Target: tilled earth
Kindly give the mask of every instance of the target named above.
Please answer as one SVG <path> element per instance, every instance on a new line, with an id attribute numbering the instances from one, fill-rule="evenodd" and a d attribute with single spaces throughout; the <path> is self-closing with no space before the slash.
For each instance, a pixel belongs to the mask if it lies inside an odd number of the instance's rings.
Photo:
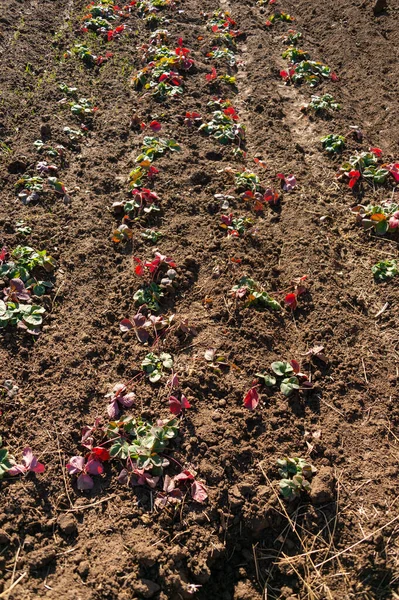
<path id="1" fill-rule="evenodd" d="M 375 17 L 370 1 L 281 0 L 277 7 L 295 17 L 294 27 L 303 33 L 303 47 L 337 73 L 339 81 L 322 83 L 315 93 L 332 93 L 343 108 L 330 119 L 311 118 L 300 111 L 315 91 L 307 86 L 285 86 L 278 73 L 284 65 L 282 36 L 292 24 L 264 25 L 274 7 L 243 1 L 182 0 L 166 10 L 170 40 L 183 39 L 196 64 L 186 75 L 184 95 L 162 105 L 131 87 L 130 77 L 142 67 L 140 46 L 148 41 L 150 31 L 133 7 L 123 35 L 109 43 L 91 36 L 90 44 L 99 54 L 111 50 L 114 56 L 99 67 L 88 68 L 65 52 L 86 38 L 78 31 L 86 3 L 75 0 L 11 0 L 3 5 L 0 21 L 1 68 L 0 73 L 1 244 L 11 248 L 22 243 L 48 251 L 57 261 L 54 290 L 48 297 L 42 335 L 36 338 L 11 328 L 1 331 L 1 382 L 10 378 L 20 387 L 17 397 L 1 397 L 0 428 L 4 446 L 17 457 L 28 444 L 46 465 L 45 474 L 3 480 L 0 485 L 0 596 L 12 599 L 130 600 L 134 598 L 219 600 L 395 598 L 399 579 L 399 553 L 397 493 L 399 425 L 398 392 L 398 280 L 376 284 L 370 267 L 381 259 L 398 257 L 396 236 L 377 237 L 360 229 L 350 209 L 360 199 L 335 177 L 342 158 L 330 158 L 321 148 L 320 137 L 332 132 L 347 135 L 346 155 L 378 145 L 389 161 L 399 157 L 397 121 L 399 2 L 391 0 L 387 11 Z M 173 459 L 195 468 L 210 497 L 204 505 L 187 500 L 176 508 L 154 509 L 154 491 L 117 484 L 118 466 L 110 464 L 90 492 L 80 493 L 64 468 L 69 457 L 80 453 L 80 429 L 106 413 L 104 396 L 116 382 L 134 378 L 148 349 L 119 329 L 120 319 L 134 315 L 133 293 L 139 288 L 132 256 L 150 259 L 155 247 L 136 236 L 131 244 L 113 244 L 111 234 L 120 221 L 110 207 L 127 196 L 128 177 L 147 133 L 134 126 L 135 117 L 146 123 L 155 118 L 162 123 L 161 137 L 176 139 L 183 150 L 156 160 L 160 173 L 153 186 L 163 203 L 157 226 L 163 234 L 156 247 L 177 262 L 178 286 L 164 310 L 187 319 L 199 332 L 194 338 L 169 334 L 161 349 L 172 354 L 185 392 L 192 405 L 181 421 L 178 439 L 171 444 Z M 14 189 L 22 172 L 33 172 L 37 157 L 33 142 L 44 134 L 51 143 L 68 147 L 60 176 L 70 194 L 70 205 L 52 195 L 24 207 Z M 206 55 L 213 43 L 206 19 L 217 9 L 229 11 L 243 33 L 238 42 L 237 89 L 212 93 L 205 76 L 212 68 Z M 246 128 L 246 161 L 236 162 L 230 148 L 184 124 L 185 111 L 207 115 L 207 103 L 216 95 L 229 96 Z M 273 360 L 300 360 L 314 383 L 313 390 L 288 397 L 262 389 L 259 407 L 251 413 L 242 404 L 256 372 L 268 368 Z M 239 198 L 226 168 L 242 165 L 276 187 L 276 173 L 294 173 L 299 184 L 292 193 L 283 193 L 281 203 L 256 216 Z M 244 274 L 252 277 L 281 300 L 295 278 L 308 274 L 308 292 L 300 297 L 297 311 L 258 312 L 232 301 L 229 291 Z M 284 456 L 306 456 L 318 470 L 309 498 L 287 504 L 279 498 L 276 460 Z M 98 106 L 90 132 L 72 148 L 63 129 L 76 124 L 60 101 L 62 82 L 75 86 Z M 215 194 L 235 195 L 233 211 L 253 218 L 257 236 L 230 237 L 219 227 L 221 208 Z M 169 413 L 163 388 L 140 382 L 132 414 L 152 420 Z M 212 346 L 231 365 L 219 373 L 208 366 L 203 353 Z M 323 345 L 327 363 L 303 355 L 316 345 Z M 365 189 L 366 203 L 386 196 L 388 191 Z M 15 230 L 19 219 L 33 229 L 28 238 Z M 362 129 L 363 142 L 352 136 L 353 126 Z M 265 162 L 265 169 L 253 162 L 253 157 Z"/>

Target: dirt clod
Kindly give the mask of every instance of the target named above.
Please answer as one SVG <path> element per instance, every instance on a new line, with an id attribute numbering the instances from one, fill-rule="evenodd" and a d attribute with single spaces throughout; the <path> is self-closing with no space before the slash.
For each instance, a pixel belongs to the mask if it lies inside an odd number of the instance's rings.
<path id="1" fill-rule="evenodd" d="M 334 500 L 335 479 L 332 467 L 326 466 L 322 466 L 312 480 L 310 493 L 311 501 L 316 505 L 330 502 Z"/>
<path id="2" fill-rule="evenodd" d="M 77 533 L 77 522 L 75 517 L 70 513 L 65 513 L 60 515 L 58 519 L 58 526 L 62 532 L 68 535 L 72 535 Z"/>

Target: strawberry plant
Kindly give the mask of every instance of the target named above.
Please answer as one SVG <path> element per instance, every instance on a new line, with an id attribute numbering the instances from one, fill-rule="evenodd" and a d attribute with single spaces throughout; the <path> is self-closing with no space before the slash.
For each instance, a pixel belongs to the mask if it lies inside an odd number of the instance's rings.
<path id="1" fill-rule="evenodd" d="M 147 306 L 151 310 L 156 312 L 160 310 L 160 303 L 161 299 L 164 295 L 162 288 L 155 282 L 151 282 L 150 284 L 145 284 L 135 292 L 133 298 L 137 306 Z"/>
<path id="2" fill-rule="evenodd" d="M 38 153 L 43 154 L 52 158 L 56 158 L 57 157 L 61 158 L 61 162 L 63 160 L 65 148 L 61 145 L 57 145 L 54 149 L 51 145 L 45 144 L 41 139 L 37 139 L 33 145 Z"/>
<path id="3" fill-rule="evenodd" d="M 265 385 L 268 387 L 278 387 L 285 397 L 289 397 L 294 391 L 302 389 L 310 389 L 312 385 L 305 374 L 300 372 L 300 367 L 297 361 L 292 360 L 291 362 L 279 361 L 273 362 L 271 365 L 272 374 L 264 373 L 256 373 L 256 377 Z"/>
<path id="4" fill-rule="evenodd" d="M 331 79 L 333 74 L 332 73 L 330 67 L 320 62 L 308 60 L 304 60 L 291 66 L 290 66 L 288 70 L 281 70 L 280 75 L 285 82 L 300 83 L 307 82 L 312 88 L 322 82 L 323 79 Z"/>
<path id="5" fill-rule="evenodd" d="M 396 260 L 392 259 L 387 259 L 379 262 L 374 265 L 371 269 L 375 279 L 379 282 L 385 281 L 390 279 L 399 274 L 399 270 L 398 265 Z"/>
<path id="6" fill-rule="evenodd" d="M 273 25 L 278 21 L 283 22 L 287 22 L 289 23 L 294 21 L 294 17 L 293 17 L 286 13 L 282 11 L 276 11 L 276 12 L 269 16 L 269 18 L 266 22 L 265 24 L 269 27 Z"/>
<path id="7" fill-rule="evenodd" d="M 38 335 L 40 332 L 40 326 L 42 323 L 42 315 L 46 312 L 44 308 L 33 304 L 23 304 L 11 301 L 5 302 L 0 299 L 0 328 L 7 327 L 8 325 L 15 326 L 28 332 L 34 335 Z"/>
<path id="8" fill-rule="evenodd" d="M 345 147 L 346 140 L 344 136 L 334 134 L 330 134 L 320 139 L 321 140 L 323 147 L 327 152 L 331 154 L 338 153 L 342 152 Z"/>
<path id="9" fill-rule="evenodd" d="M 147 343 L 151 336 L 157 338 L 160 332 L 167 330 L 171 325 L 174 318 L 174 314 L 169 317 L 162 315 L 156 316 L 149 313 L 145 315 L 139 312 L 130 319 L 125 318 L 120 323 L 120 328 L 122 332 L 133 331 L 138 339 L 141 343 Z"/>
<path id="10" fill-rule="evenodd" d="M 185 72 L 193 66 L 194 62 L 189 56 L 191 51 L 183 46 L 183 41 L 180 37 L 178 48 L 172 49 L 164 45 L 160 46 L 145 46 L 145 57 L 150 59 L 146 66 L 133 76 L 132 83 L 136 89 L 151 89 L 154 97 L 161 101 L 168 97 L 172 97 L 183 94 L 183 77 L 179 74 L 179 70 Z"/>
<path id="11" fill-rule="evenodd" d="M 77 97 L 78 93 L 78 89 L 75 87 L 71 87 L 64 83 L 60 83 L 58 87 L 65 95 L 73 97 Z"/>
<path id="12" fill-rule="evenodd" d="M 305 51 L 301 50 L 294 46 L 291 46 L 283 52 L 282 55 L 283 58 L 288 60 L 291 64 L 295 64 L 309 59 L 309 53 Z"/>
<path id="13" fill-rule="evenodd" d="M 237 122 L 238 116 L 234 108 L 230 106 L 222 105 L 221 110 L 214 111 L 212 120 L 207 123 L 203 123 L 199 128 L 199 131 L 203 131 L 204 133 L 213 137 L 220 143 L 224 145 L 233 143 L 235 141 L 239 145 L 245 141 L 245 126 L 244 126 Z"/>
<path id="14" fill-rule="evenodd" d="M 303 36 L 302 37 L 302 33 L 296 31 L 292 29 L 291 28 L 283 37 L 283 42 L 288 45 L 293 46 L 294 46 L 298 45 Z"/>
<path id="15" fill-rule="evenodd" d="M 140 234 L 143 239 L 152 243 L 155 244 L 159 241 L 159 239 L 163 237 L 163 233 L 161 231 L 157 231 L 152 229 L 145 229 L 147 230 L 141 232 Z"/>
<path id="16" fill-rule="evenodd" d="M 196 471 L 185 469 L 182 472 L 172 477 L 166 475 L 164 479 L 163 491 L 158 493 L 154 503 L 156 507 L 161 509 L 169 505 L 176 505 L 181 503 L 184 499 L 184 488 L 189 488 L 192 499 L 202 504 L 208 496 L 205 486 L 202 483 L 195 479 L 196 475 Z M 198 591 L 199 585 L 189 584 L 187 588 L 188 593 L 192 594 Z"/>
<path id="17" fill-rule="evenodd" d="M 227 62 L 228 66 L 234 67 L 237 61 L 236 56 L 229 48 L 224 48 L 214 47 L 211 51 L 207 53 L 206 57 L 218 62 L 223 62 L 221 63 Z"/>
<path id="18" fill-rule="evenodd" d="M 77 480 L 77 489 L 82 491 L 91 490 L 94 486 L 94 482 L 92 478 L 93 475 L 100 475 L 103 473 L 104 469 L 101 461 L 94 458 L 88 458 L 87 460 L 82 456 L 72 456 L 66 467 L 70 475 L 78 475 Z"/>
<path id="19" fill-rule="evenodd" d="M 216 10 L 213 14 L 211 18 L 208 22 L 208 28 L 214 33 L 224 32 L 228 32 L 235 37 L 239 36 L 241 32 L 236 29 L 237 25 L 236 20 L 232 19 L 229 12 L 221 10 Z"/>
<path id="20" fill-rule="evenodd" d="M 234 298 L 238 300 L 244 300 L 246 307 L 253 307 L 259 310 L 266 308 L 278 311 L 281 310 L 281 305 L 275 300 L 265 291 L 261 287 L 261 286 L 252 279 L 248 277 L 244 276 L 239 281 L 237 285 L 232 288 L 231 292 Z"/>
<path id="21" fill-rule="evenodd" d="M 389 176 L 393 177 L 395 184 L 399 182 L 399 163 L 383 164 L 381 160 L 382 151 L 378 148 L 370 148 L 368 152 L 362 152 L 350 157 L 348 161 L 342 164 L 339 172 L 337 176 L 341 179 L 347 180 L 350 188 L 353 188 L 358 182 L 363 180 L 372 184 L 383 184 L 388 181 Z"/>
<path id="22" fill-rule="evenodd" d="M 375 233 L 379 235 L 383 235 L 388 232 L 390 233 L 397 230 L 399 226 L 399 205 L 389 201 L 387 201 L 377 205 L 370 204 L 366 206 L 359 205 L 351 209 L 357 216 L 357 219 L 362 225 L 365 230 L 374 229 Z"/>
<path id="23" fill-rule="evenodd" d="M 19 278 L 26 283 L 33 278 L 33 273 L 38 269 L 42 269 L 50 274 L 54 269 L 56 264 L 53 258 L 47 255 L 47 250 L 39 251 L 27 246 L 17 246 L 10 254 L 5 247 L 0 251 L 0 278 L 8 277 L 8 279 Z"/>
<path id="24" fill-rule="evenodd" d="M 315 467 L 305 461 L 305 459 L 294 457 L 293 458 L 285 457 L 286 458 L 277 460 L 277 464 L 279 468 L 279 474 L 282 478 L 279 485 L 281 494 L 287 500 L 291 501 L 300 496 L 302 491 L 309 492 L 310 490 L 310 480 L 317 471 Z"/>
<path id="25" fill-rule="evenodd" d="M 150 382 L 154 383 L 159 381 L 161 378 L 165 369 L 171 370 L 173 367 L 173 359 L 171 355 L 166 353 L 161 353 L 159 356 L 153 353 L 147 354 L 142 362 L 142 368 L 145 373 L 148 377 Z"/>
<path id="26" fill-rule="evenodd" d="M 209 348 L 204 352 L 204 357 L 207 362 L 209 367 L 211 367 L 217 374 L 221 375 L 222 373 L 220 367 L 228 368 L 229 364 L 226 359 L 224 355 L 218 354 L 215 348 Z"/>
<path id="27" fill-rule="evenodd" d="M 133 419 L 132 417 L 125 417 L 125 418 L 109 423 L 106 429 L 107 437 L 112 440 L 112 444 L 110 448 L 110 454 L 112 458 L 117 457 L 124 460 L 134 460 L 139 468 L 147 470 L 159 476 L 162 475 L 163 468 L 170 463 L 160 455 L 168 446 L 170 440 L 176 437 L 178 429 L 178 422 L 176 419 L 166 420 L 157 420 L 154 424 L 140 420 Z"/>
<path id="28" fill-rule="evenodd" d="M 248 171 L 238 172 L 235 175 L 235 186 L 238 191 L 242 191 L 249 190 L 253 192 L 258 192 L 261 190 L 261 186 L 259 178 L 256 174 Z"/>
<path id="29" fill-rule="evenodd" d="M 140 163 L 143 161 L 148 160 L 151 162 L 168 152 L 178 152 L 182 149 L 174 139 L 165 140 L 153 137 L 145 136 L 143 141 L 143 145 L 141 154 L 136 158 L 136 162 Z"/>
<path id="30" fill-rule="evenodd" d="M 305 282 L 308 276 L 304 275 L 293 280 L 294 290 L 286 295 L 284 299 L 284 304 L 288 307 L 293 311 L 297 308 L 297 300 L 298 296 L 299 296 L 307 291 L 306 289 Z"/>
<path id="31" fill-rule="evenodd" d="M 8 469 L 7 474 L 12 476 L 23 475 L 31 472 L 40 474 L 44 472 L 45 468 L 44 464 L 40 463 L 34 455 L 30 447 L 26 447 L 23 451 L 23 457 L 21 463 L 16 463 L 13 459 L 12 463 L 13 463 L 10 469 Z"/>
<path id="32" fill-rule="evenodd" d="M 292 175 L 285 176 L 284 174 L 280 173 L 276 175 L 281 181 L 282 189 L 287 192 L 290 192 L 296 187 L 297 183 L 295 176 L 291 174 Z"/>
<path id="33" fill-rule="evenodd" d="M 85 98 L 81 98 L 76 102 L 70 102 L 69 105 L 71 109 L 72 114 L 81 118 L 86 118 L 93 115 L 98 110 L 96 106 L 89 100 Z"/>
<path id="34" fill-rule="evenodd" d="M 25 236 L 30 234 L 32 233 L 32 229 L 29 225 L 28 227 L 23 220 L 18 220 L 15 224 L 15 232 Z"/>
<path id="35" fill-rule="evenodd" d="M 220 227 L 227 231 L 227 236 L 238 237 L 244 235 L 245 231 L 249 229 L 253 226 L 253 221 L 249 218 L 245 217 L 233 218 L 232 212 L 230 215 L 221 215 L 221 222 Z"/>
<path id="36" fill-rule="evenodd" d="M 312 95 L 311 101 L 305 108 L 306 111 L 312 110 L 316 115 L 324 113 L 327 114 L 331 112 L 341 110 L 341 105 L 335 101 L 332 95 L 328 94 L 324 94 L 323 96 Z"/>
<path id="37" fill-rule="evenodd" d="M 77 44 L 72 48 L 72 53 L 76 55 L 85 65 L 91 67 L 97 65 L 99 66 L 105 62 L 114 55 L 112 53 L 107 51 L 104 56 L 100 55 L 98 56 L 92 53 L 92 51 L 84 44 Z M 66 52 L 65 57 L 71 56 L 71 52 Z"/>
<path id="38" fill-rule="evenodd" d="M 21 200 L 23 204 L 27 204 L 33 201 L 39 200 L 41 194 L 53 191 L 63 196 L 65 202 L 69 201 L 66 191 L 65 185 L 55 177 L 47 177 L 47 182 L 43 177 L 31 176 L 25 174 L 16 182 L 15 187 L 18 189 L 22 189 L 18 194 L 18 196 Z M 46 167 L 48 173 L 47 164 L 39 163 L 42 167 Z M 55 167 L 51 167 L 51 171 L 57 168 Z"/>

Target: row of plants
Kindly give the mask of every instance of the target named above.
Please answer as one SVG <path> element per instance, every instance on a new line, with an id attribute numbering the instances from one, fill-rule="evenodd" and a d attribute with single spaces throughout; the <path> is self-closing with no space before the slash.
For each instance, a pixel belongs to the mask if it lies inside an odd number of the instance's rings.
<path id="1" fill-rule="evenodd" d="M 398 204 L 394 197 L 394 193 L 399 182 L 399 164 L 398 160 L 388 161 L 383 160 L 383 151 L 377 147 L 370 147 L 367 151 L 358 151 L 342 163 L 337 174 L 337 179 L 348 184 L 349 188 L 355 192 L 365 194 L 369 189 L 373 194 L 379 186 L 385 189 L 390 195 L 389 199 L 369 202 L 365 204 L 358 204 L 350 209 L 356 216 L 357 221 L 365 229 L 378 235 L 395 234 L 399 224 L 399 215 Z M 337 81 L 337 76 L 327 67 L 319 63 L 312 63 L 309 53 L 299 48 L 303 38 L 303 34 L 291 28 L 283 37 L 283 42 L 289 46 L 282 55 L 289 63 L 289 71 L 281 71 L 280 75 L 288 83 L 306 81 L 312 86 L 316 85 L 321 82 L 323 78 Z M 312 96 L 311 101 L 301 109 L 304 114 L 331 118 L 335 112 L 341 109 L 341 105 L 328 93 L 321 96 Z M 329 134 L 320 139 L 323 149 L 332 156 L 342 153 L 346 148 L 346 136 L 338 134 Z M 395 261 L 382 261 L 371 268 L 377 282 L 385 281 L 396 275 Z M 277 11 L 266 25 L 270 26 L 277 21 L 293 22 L 293 17 Z M 363 141 L 363 134 L 359 128 L 352 131 L 358 141 Z"/>

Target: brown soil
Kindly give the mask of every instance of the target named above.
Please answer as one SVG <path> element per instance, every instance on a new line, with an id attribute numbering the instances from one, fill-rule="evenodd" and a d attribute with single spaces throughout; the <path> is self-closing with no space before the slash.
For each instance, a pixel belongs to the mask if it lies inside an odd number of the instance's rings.
<path id="1" fill-rule="evenodd" d="M 25 575 L 6 597 L 16 600 L 39 598 L 102 600 L 129 600 L 136 598 L 217 600 L 395 598 L 399 579 L 399 549 L 396 481 L 398 474 L 398 330 L 396 325 L 399 279 L 376 285 L 369 268 L 380 259 L 398 256 L 397 241 L 364 233 L 348 209 L 357 201 L 352 192 L 334 177 L 340 160 L 323 154 L 319 138 L 328 133 L 348 133 L 352 124 L 361 127 L 365 137 L 363 145 L 350 136 L 345 156 L 370 145 L 382 147 L 386 159 L 399 157 L 396 113 L 399 84 L 397 57 L 399 2 L 390 0 L 388 11 L 374 17 L 371 2 L 285 0 L 278 7 L 294 16 L 306 49 L 340 75 L 338 83 L 326 82 L 316 91 L 331 92 L 344 108 L 332 120 L 310 119 L 299 111 L 313 92 L 306 86 L 286 87 L 279 77 L 285 22 L 268 29 L 264 24 L 269 10 L 253 2 L 180 0 L 177 10 L 168 9 L 170 39 L 181 37 L 193 52 L 197 70 L 187 76 L 184 96 L 163 106 L 131 89 L 129 77 L 141 67 L 139 46 L 148 40 L 149 31 L 134 11 L 121 38 L 112 43 L 90 40 L 103 53 L 110 47 L 115 56 L 99 68 L 87 69 L 76 59 L 63 59 L 64 52 L 83 37 L 77 32 L 85 3 L 76 0 L 10 1 L 3 4 L 0 22 L 1 67 L 0 72 L 1 210 L 2 242 L 11 248 L 22 242 L 47 251 L 58 261 L 55 292 L 50 296 L 43 332 L 36 340 L 14 330 L 1 332 L 1 381 L 12 378 L 21 389 L 16 399 L 1 399 L 0 431 L 4 445 L 16 456 L 29 444 L 46 464 L 45 474 L 0 482 L 0 592 Z M 173 354 L 185 390 L 194 407 L 184 417 L 171 455 L 181 463 L 194 465 L 208 489 L 209 501 L 203 506 L 188 500 L 176 510 L 152 510 L 153 492 L 127 489 L 117 483 L 118 466 L 110 464 L 91 492 L 79 493 L 63 466 L 70 456 L 80 453 L 80 429 L 106 413 L 104 396 L 115 382 L 128 380 L 138 372 L 147 348 L 119 332 L 119 320 L 134 314 L 133 294 L 139 285 L 132 268 L 132 254 L 150 259 L 153 247 L 137 238 L 132 247 L 114 247 L 110 232 L 118 223 L 110 209 L 113 202 L 126 197 L 127 179 L 145 135 L 129 126 L 135 113 L 146 122 L 156 116 L 163 124 L 162 137 L 175 137 L 183 152 L 156 161 L 162 170 L 154 188 L 162 199 L 160 251 L 176 259 L 181 287 L 168 308 L 193 322 L 200 334 L 192 340 L 169 335 L 162 349 Z M 236 165 L 228 148 L 181 124 L 186 109 L 205 113 L 210 97 L 204 74 L 211 70 L 204 57 L 212 41 L 203 12 L 229 10 L 246 36 L 239 41 L 238 94 L 230 96 L 247 130 L 247 167 L 257 169 L 252 157 L 261 158 L 268 167 L 261 176 L 271 183 L 278 172 L 295 173 L 299 184 L 293 194 L 284 194 L 280 208 L 256 217 L 257 238 L 227 239 L 219 228 L 220 210 L 213 194 L 235 192 L 223 168 Z M 68 143 L 62 128 L 77 125 L 59 102 L 61 81 L 74 86 L 99 106 L 92 129 L 76 150 L 69 150 L 61 176 L 72 198 L 68 207 L 55 198 L 24 207 L 15 193 L 16 170 L 31 171 L 37 159 L 33 144 L 47 123 L 52 143 Z M 275 360 L 297 358 L 318 343 L 324 344 L 328 364 L 314 359 L 305 364 L 316 385 L 311 392 L 288 398 L 262 391 L 259 409 L 250 413 L 242 404 L 255 373 Z M 282 299 L 293 278 L 309 273 L 310 285 L 294 315 L 241 309 L 230 302 L 228 291 L 244 273 L 250 275 Z M 287 504 L 279 500 L 276 460 L 285 455 L 307 456 L 306 432 L 322 431 L 309 458 L 319 471 L 309 499 Z M 169 414 L 162 389 L 142 382 L 136 391 L 140 401 L 132 413 L 152 419 Z M 209 369 L 202 355 L 213 346 L 235 365 L 221 376 Z M 22 218 L 33 230 L 28 239 L 15 232 L 15 223 Z M 188 593 L 188 582 L 200 586 L 194 597 Z M 367 190 L 367 201 L 379 195 Z"/>

